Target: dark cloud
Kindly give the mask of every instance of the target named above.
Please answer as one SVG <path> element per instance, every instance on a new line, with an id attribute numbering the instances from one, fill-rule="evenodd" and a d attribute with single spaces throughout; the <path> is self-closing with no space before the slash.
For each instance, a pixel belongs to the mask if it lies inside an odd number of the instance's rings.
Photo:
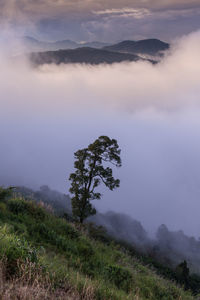
<path id="1" fill-rule="evenodd" d="M 18 34 L 33 34 L 48 39 L 71 38 L 77 40 L 81 40 L 85 39 L 90 40 L 94 39 L 111 41 L 109 39 L 116 40 L 124 38 L 153 37 L 152 36 L 166 39 L 170 39 L 175 37 L 198 29 L 200 25 L 200 5 L 199 0 L 188 1 L 182 0 L 165 0 L 161 1 L 155 0 L 124 0 L 117 1 L 111 0 L 107 1 L 103 0 L 67 0 L 33 0 L 0 0 L 0 6 L 1 28 L 5 30 L 9 27 L 18 31 Z M 166 30 L 168 26 L 171 28 L 173 24 L 173 30 Z"/>

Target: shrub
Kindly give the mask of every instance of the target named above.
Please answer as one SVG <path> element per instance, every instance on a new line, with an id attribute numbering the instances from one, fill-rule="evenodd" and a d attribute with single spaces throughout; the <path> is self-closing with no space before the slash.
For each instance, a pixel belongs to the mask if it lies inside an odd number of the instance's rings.
<path id="1" fill-rule="evenodd" d="M 15 188 L 12 187 L 6 188 L 0 187 L 0 200 L 1 202 L 5 202 L 12 194 L 13 189 Z"/>
<path id="2" fill-rule="evenodd" d="M 81 271 L 86 274 L 87 274 L 87 276 L 94 278 L 95 276 L 99 276 L 99 274 L 102 274 L 102 270 L 103 270 L 105 265 L 103 261 L 102 263 L 102 260 L 100 260 L 95 256 L 91 256 L 93 257 L 88 257 L 82 258 L 81 263 Z"/>
<path id="3" fill-rule="evenodd" d="M 5 214 L 6 210 L 6 204 L 2 202 L 0 202 L 0 212 L 1 214 Z"/>
<path id="4" fill-rule="evenodd" d="M 27 209 L 29 214 L 33 217 L 40 220 L 44 220 L 47 214 L 44 208 L 43 208 L 35 203 L 30 201 L 31 202 L 27 202 Z"/>
<path id="5" fill-rule="evenodd" d="M 86 258 L 90 258 L 94 253 L 94 251 L 91 245 L 86 239 L 82 238 L 78 243 L 77 247 L 78 253 L 81 257 L 85 259 Z"/>
<path id="6" fill-rule="evenodd" d="M 73 242 L 69 240 L 67 240 L 64 236 L 57 234 L 54 230 L 50 229 L 49 229 L 47 225 L 43 223 L 39 223 L 29 227 L 28 230 L 30 235 L 34 234 L 34 238 L 35 236 L 38 242 L 39 241 L 44 242 L 44 240 L 48 243 L 55 246 L 59 249 L 63 251 L 67 251 L 71 253 L 73 253 L 77 250 L 76 249 Z"/>
<path id="7" fill-rule="evenodd" d="M 23 236 L 27 234 L 27 229 L 26 225 L 22 223 L 21 223 L 16 222 L 12 223 L 14 231 L 16 234 L 22 234 Z"/>
<path id="8" fill-rule="evenodd" d="M 67 236 L 68 236 L 72 239 L 77 239 L 80 235 L 78 231 L 76 230 L 71 226 L 67 224 L 66 225 L 66 232 Z"/>
<path id="9" fill-rule="evenodd" d="M 105 268 L 105 275 L 107 279 L 115 284 L 118 288 L 123 290 L 127 292 L 131 291 L 130 290 L 133 279 L 131 272 L 129 270 L 119 266 L 115 265 L 110 265 Z"/>
<path id="10" fill-rule="evenodd" d="M 92 223 L 89 223 L 88 225 L 88 229 L 89 237 L 90 237 L 96 240 L 102 241 L 104 243 L 109 243 L 110 241 L 110 239 L 105 228 L 102 226 L 98 226 Z"/>
<path id="11" fill-rule="evenodd" d="M 27 201 L 21 198 L 16 198 L 14 199 L 10 199 L 8 202 L 8 206 L 9 210 L 15 214 L 29 214 L 35 218 L 42 220 L 44 219 L 46 214 L 43 208 L 38 206 L 38 205 L 30 201 Z"/>
<path id="12" fill-rule="evenodd" d="M 15 214 L 23 213 L 27 213 L 27 202 L 25 200 L 18 198 L 14 199 L 10 199 L 8 202 L 8 206 L 9 210 Z"/>
<path id="13" fill-rule="evenodd" d="M 37 249 L 29 245 L 28 242 L 21 238 L 11 233 L 7 225 L 3 227 L 1 225 L 0 230 L 0 259 L 4 259 L 3 258 L 7 260 L 7 265 L 9 273 L 15 273 L 17 270 L 17 265 L 18 261 L 27 261 L 35 263 L 38 261 L 37 253 Z"/>

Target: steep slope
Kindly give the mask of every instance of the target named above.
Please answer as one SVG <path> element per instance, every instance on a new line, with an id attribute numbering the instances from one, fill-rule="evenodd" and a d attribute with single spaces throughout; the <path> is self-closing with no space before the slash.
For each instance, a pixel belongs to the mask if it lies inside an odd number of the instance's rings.
<path id="1" fill-rule="evenodd" d="M 170 231 L 167 226 L 162 224 L 157 230 L 155 238 L 150 238 L 148 234 L 140 222 L 125 214 L 110 211 L 103 214 L 98 212 L 95 216 L 88 218 L 87 222 L 91 222 L 99 226 L 103 226 L 109 235 L 118 240 L 127 242 L 141 253 L 145 253 L 155 258 L 157 262 L 163 263 L 167 262 L 168 267 L 175 269 L 177 265 L 186 260 L 191 273 L 195 273 L 200 274 L 200 241 L 194 237 L 188 236 L 182 231 Z M 53 208 L 54 212 L 57 216 L 66 216 L 69 220 L 73 220 L 71 208 L 71 201 L 69 196 L 54 190 L 52 190 L 47 186 L 41 186 L 39 190 L 35 191 L 29 188 L 23 187 L 15 188 L 15 195 L 22 196 L 28 199 L 32 199 L 37 203 L 43 202 L 44 204 Z"/>
<path id="2" fill-rule="evenodd" d="M 0 206 L 0 270 L 2 286 L 0 290 L 0 299 L 15 299 L 83 299 L 92 300 L 115 299 L 123 300 L 136 298 L 142 300 L 146 299 L 163 300 L 171 300 L 175 299 L 190 300 L 195 299 L 190 292 L 186 292 L 172 282 L 159 276 L 155 270 L 142 263 L 136 256 L 123 246 L 103 234 L 100 229 L 92 225 L 82 225 L 70 223 L 63 219 L 55 216 L 47 210 L 43 204 L 38 205 L 20 198 L 12 198 L 8 199 L 1 199 Z"/>

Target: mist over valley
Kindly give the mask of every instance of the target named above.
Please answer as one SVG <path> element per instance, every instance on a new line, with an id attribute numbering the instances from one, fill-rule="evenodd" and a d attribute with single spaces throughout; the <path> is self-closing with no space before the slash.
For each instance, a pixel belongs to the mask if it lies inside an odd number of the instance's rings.
<path id="1" fill-rule="evenodd" d="M 121 179 L 121 187 L 118 191 L 111 193 L 105 191 L 102 201 L 95 203 L 100 211 L 113 210 L 126 213 L 143 222 L 148 231 L 152 233 L 163 223 L 176 230 L 182 229 L 188 234 L 198 236 L 200 223 L 198 215 L 199 195 L 199 133 L 198 129 L 199 123 L 199 86 L 198 82 L 199 68 L 198 64 L 199 42 L 199 32 L 181 39 L 173 45 L 169 53 L 156 65 L 143 61 L 136 62 L 94 66 L 86 65 L 44 65 L 33 70 L 26 61 L 12 63 L 2 57 L 1 62 L 2 75 L 1 86 L 1 133 L 1 181 L 3 185 L 24 185 L 32 187 L 38 187 L 42 184 L 47 184 L 56 189 L 67 192 L 69 186 L 66 182 L 67 177 L 72 169 L 73 161 L 73 153 L 77 149 L 103 133 L 115 137 L 119 142 L 122 152 L 123 168 L 118 171 Z"/>

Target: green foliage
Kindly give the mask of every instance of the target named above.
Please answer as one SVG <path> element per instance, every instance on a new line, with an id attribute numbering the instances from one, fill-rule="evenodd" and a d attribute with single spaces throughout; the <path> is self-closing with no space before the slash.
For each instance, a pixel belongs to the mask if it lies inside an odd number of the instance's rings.
<path id="1" fill-rule="evenodd" d="M 78 231 L 74 228 L 71 226 L 67 224 L 66 227 L 66 232 L 67 236 L 71 238 L 72 239 L 78 239 L 78 238 L 80 235 Z"/>
<path id="2" fill-rule="evenodd" d="M 16 199 L 12 199 L 8 200 L 8 206 L 9 210 L 15 214 L 29 214 L 37 219 L 42 220 L 45 218 L 46 214 L 43 208 L 40 207 L 33 202 L 24 200 L 25 199 L 19 198 L 14 198 Z"/>
<path id="3" fill-rule="evenodd" d="M 9 226 L 3 226 L 5 227 L 0 226 L 0 259 L 2 259 L 6 258 L 7 262 L 7 266 L 9 270 L 9 274 L 12 273 L 16 272 L 17 268 L 18 261 L 27 261 L 36 263 L 38 261 L 37 250 L 35 247 L 31 247 L 28 242 L 24 239 L 17 236 L 13 233 L 9 232 L 12 231 L 7 227 Z"/>
<path id="4" fill-rule="evenodd" d="M 176 268 L 176 275 L 179 282 L 184 285 L 187 290 L 189 283 L 189 269 L 187 265 L 187 263 L 188 262 L 184 261 L 183 262 L 179 264 Z"/>
<path id="5" fill-rule="evenodd" d="M 111 239 L 106 233 L 106 229 L 102 226 L 98 226 L 92 223 L 89 223 L 88 226 L 88 233 L 90 237 L 96 240 L 102 241 L 104 243 L 108 243 L 112 240 Z"/>
<path id="6" fill-rule="evenodd" d="M 24 237 L 27 236 L 27 232 L 28 232 L 26 225 L 23 223 L 18 222 L 14 222 L 12 223 L 13 229 L 13 231 L 17 234 L 24 236 Z"/>
<path id="7" fill-rule="evenodd" d="M 13 192 L 14 187 L 5 188 L 1 187 L 0 188 L 0 202 L 2 202 L 6 201 L 8 197 L 12 195 L 12 190 Z"/>
<path id="8" fill-rule="evenodd" d="M 191 276 L 190 274 L 188 286 L 191 291 L 192 291 L 194 295 L 198 295 L 199 294 L 200 296 L 200 276 L 197 274 L 192 274 Z"/>
<path id="9" fill-rule="evenodd" d="M 77 251 L 78 249 L 78 254 L 85 259 L 85 258 L 89 259 L 94 253 L 94 251 L 91 245 L 86 239 L 82 238 L 81 238 L 78 243 Z"/>
<path id="10" fill-rule="evenodd" d="M 28 202 L 22 199 L 10 199 L 8 202 L 8 206 L 9 210 L 15 214 L 23 213 L 27 213 L 28 203 Z"/>
<path id="11" fill-rule="evenodd" d="M 122 247 L 116 242 L 111 242 L 111 237 L 105 243 L 106 234 L 104 229 L 89 225 L 72 224 L 47 212 L 43 211 L 43 218 L 38 218 L 38 212 L 41 208 L 30 201 L 26 201 L 22 199 L 11 199 L 4 203 L 5 214 L 0 213 L 0 260 L 3 259 L 7 260 L 7 275 L 16 277 L 19 273 L 19 266 L 21 263 L 32 262 L 35 269 L 41 268 L 43 274 L 49 278 L 48 280 L 53 288 L 58 288 L 62 290 L 69 289 L 74 289 L 81 299 L 89 299 L 94 300 L 109 299 L 124 300 L 137 299 L 144 300 L 148 299 L 155 300 L 170 300 L 175 299 L 190 300 L 194 299 L 189 292 L 187 293 L 173 283 L 164 279 L 158 275 L 148 267 L 141 263 L 135 255 L 130 255 L 125 245 Z M 198 277 L 195 285 L 198 286 Z"/>
<path id="12" fill-rule="evenodd" d="M 58 248 L 58 250 L 67 251 L 72 251 L 71 246 L 72 245 L 68 243 L 66 238 L 62 236 L 57 234 L 53 229 L 47 228 L 49 227 L 45 224 L 43 223 L 39 223 L 37 224 L 31 224 L 33 225 L 28 228 L 28 231 L 30 235 L 34 235 L 36 241 L 39 242 L 45 241 L 45 242 Z"/>
<path id="13" fill-rule="evenodd" d="M 122 289 L 128 292 L 130 291 L 132 283 L 133 283 L 133 277 L 130 271 L 129 270 L 117 265 L 110 265 L 105 268 L 105 274 L 108 279 L 109 280 L 115 284 L 119 289 Z"/>
<path id="14" fill-rule="evenodd" d="M 120 183 L 119 179 L 114 179 L 111 167 L 104 167 L 104 163 L 111 163 L 119 168 L 121 165 L 120 150 L 116 140 L 110 138 L 106 136 L 100 136 L 95 142 L 91 144 L 86 148 L 79 150 L 74 154 L 75 160 L 74 167 L 76 171 L 70 175 L 69 180 L 71 181 L 71 185 L 70 192 L 73 196 L 71 200 L 72 202 L 72 209 L 74 217 L 78 219 L 82 223 L 87 217 L 96 213 L 96 210 L 92 206 L 90 200 L 101 199 L 101 194 L 95 191 L 102 181 L 105 185 L 105 186 L 112 190 L 118 187 Z"/>
<path id="15" fill-rule="evenodd" d="M 0 202 L 0 214 L 5 214 L 6 212 L 6 208 L 7 210 L 6 205 L 6 204 L 2 202 Z"/>

